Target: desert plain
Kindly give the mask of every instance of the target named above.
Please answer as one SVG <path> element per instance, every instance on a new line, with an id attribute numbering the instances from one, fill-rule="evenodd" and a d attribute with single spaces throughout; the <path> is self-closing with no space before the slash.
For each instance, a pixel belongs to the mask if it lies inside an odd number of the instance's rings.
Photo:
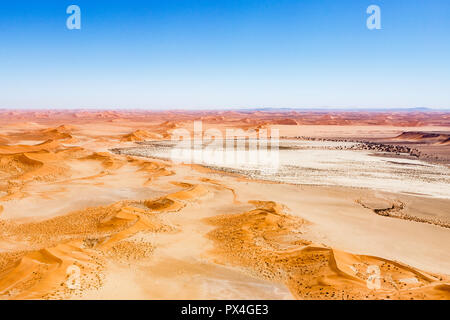
<path id="1" fill-rule="evenodd" d="M 0 114 L 0 299 L 408 299 L 450 299 L 450 113 L 423 111 L 398 112 L 257 110 L 247 111 L 169 111 L 161 112 L 131 111 L 56 110 L 20 111 L 2 110 Z M 265 130 L 279 133 L 281 170 L 266 176 L 244 167 L 172 160 L 159 154 L 159 148 L 172 139 L 175 130 L 183 129 L 193 133 L 194 121 L 202 121 L 202 130 L 240 129 L 244 132 Z"/>

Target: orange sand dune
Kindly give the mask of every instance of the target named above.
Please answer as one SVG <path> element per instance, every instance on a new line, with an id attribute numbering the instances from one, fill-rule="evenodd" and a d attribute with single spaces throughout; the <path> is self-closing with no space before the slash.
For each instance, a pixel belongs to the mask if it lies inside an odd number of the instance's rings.
<path id="1" fill-rule="evenodd" d="M 143 299 L 182 298 L 224 299 L 241 298 L 356 299 L 450 299 L 448 263 L 448 230 L 437 225 L 409 219 L 394 219 L 382 214 L 375 214 L 376 209 L 388 209 L 400 202 L 405 204 L 404 213 L 432 219 L 446 215 L 448 201 L 403 194 L 380 195 L 378 191 L 348 188 L 293 185 L 257 181 L 195 165 L 183 165 L 155 159 L 115 154 L 109 150 L 129 146 L 134 142 L 156 139 L 169 139 L 173 130 L 180 128 L 192 131 L 194 121 L 202 120 L 204 130 L 211 128 L 228 129 L 282 128 L 292 137 L 301 136 L 304 132 L 331 137 L 338 136 L 397 137 L 396 144 L 405 141 L 432 144 L 432 148 L 447 151 L 450 116 L 445 113 L 354 112 L 242 111 L 148 112 L 144 111 L 0 111 L 0 292 L 0 299 L 77 299 L 134 298 Z M 67 285 L 73 266 L 81 270 L 80 287 L 72 289 Z M 379 278 L 369 278 L 372 270 L 380 270 Z M 367 287 L 378 280 L 381 284 L 377 290 Z M 384 238 L 396 246 L 385 245 Z"/>
<path id="2" fill-rule="evenodd" d="M 81 244 L 79 242 L 73 241 L 53 247 L 30 252 L 26 254 L 12 266 L 3 272 L 0 281 L 0 292 L 7 296 L 11 296 L 18 299 L 62 298 L 70 293 L 73 294 L 76 289 L 71 290 L 66 287 L 67 275 L 67 271 L 70 266 L 76 266 L 83 271 L 84 276 L 82 281 L 85 288 L 98 286 L 100 282 L 95 276 L 95 272 L 98 272 L 102 267 L 100 263 L 94 259 L 93 253 L 88 250 L 80 248 Z M 90 272 L 88 277 L 86 277 L 86 271 Z"/>
<path id="3" fill-rule="evenodd" d="M 111 153 L 101 152 L 96 152 L 92 154 L 83 158 L 80 159 L 83 160 L 91 160 L 100 161 L 105 168 L 112 169 L 117 169 L 121 167 L 124 164 L 123 161 L 119 161 L 113 158 L 115 157 L 110 154 Z"/>
<path id="4" fill-rule="evenodd" d="M 105 207 L 91 208 L 40 222 L 20 224 L 14 223 L 0 223 L 1 235 L 0 239 L 24 235 L 36 246 L 43 246 L 43 248 L 30 251 L 21 250 L 16 253 L 0 253 L 0 296 L 17 299 L 63 298 L 76 292 L 65 287 L 67 268 L 73 265 L 80 267 L 84 275 L 80 289 L 87 290 L 101 285 L 101 278 L 98 273 L 104 268 L 105 259 L 120 259 L 146 257 L 151 253 L 152 249 L 150 244 L 130 242 L 128 239 L 141 232 L 172 232 L 173 228 L 166 225 L 153 215 L 154 211 L 163 212 L 170 212 L 174 211 L 174 205 L 168 205 L 156 206 L 162 200 L 148 200 L 140 202 L 124 201 Z M 206 188 L 199 186 L 192 185 L 185 191 L 177 192 L 166 197 L 167 200 L 174 199 L 192 200 L 194 197 L 205 194 Z"/>
<path id="5" fill-rule="evenodd" d="M 144 130 L 137 130 L 133 132 L 122 137 L 121 141 L 127 142 L 126 141 L 132 142 L 137 141 L 154 140 L 158 140 L 162 138 L 161 134 L 150 133 Z"/>
<path id="6" fill-rule="evenodd" d="M 0 145 L 4 145 L 9 143 L 9 139 L 5 136 L 4 135 L 0 135 Z"/>
<path id="7" fill-rule="evenodd" d="M 148 180 L 147 179 L 146 185 L 151 184 L 151 182 L 159 177 L 170 176 L 174 174 L 174 172 L 168 169 L 168 166 L 158 162 L 152 161 L 146 161 L 134 159 L 132 157 L 128 157 L 128 162 L 138 167 L 138 171 L 146 175 Z"/>
<path id="8" fill-rule="evenodd" d="M 182 184 L 176 183 L 186 189 L 169 195 L 165 197 L 150 201 L 145 201 L 144 203 L 146 206 L 148 208 L 155 211 L 174 212 L 180 211 L 185 206 L 185 202 L 190 200 L 200 198 L 208 194 L 208 190 L 204 186 L 200 185 Z"/>
<path id="9" fill-rule="evenodd" d="M 48 151 L 55 150 L 61 147 L 61 143 L 55 140 L 48 140 L 44 142 L 34 145 L 16 145 L 0 146 L 0 154 L 12 154 L 28 152 L 42 151 L 43 150 Z"/>
<path id="10" fill-rule="evenodd" d="M 49 163 L 52 161 L 57 162 L 57 158 L 54 153 L 46 152 L 40 152 L 38 153 L 22 153 L 10 155 L 0 156 L 0 171 L 9 172 L 9 179 L 17 179 L 25 181 L 36 179 L 47 180 L 55 179 L 57 177 L 62 177 L 67 175 L 65 174 L 66 167 Z"/>
<path id="11" fill-rule="evenodd" d="M 208 193 L 208 191 L 204 186 L 200 185 L 196 185 L 194 186 L 190 185 L 188 189 L 169 195 L 171 199 L 182 200 L 188 200 L 204 196 Z"/>
<path id="12" fill-rule="evenodd" d="M 31 130 L 19 133 L 10 133 L 9 137 L 15 141 L 26 140 L 34 141 L 51 140 L 62 140 L 66 143 L 75 143 L 76 139 L 72 136 L 72 132 L 77 129 L 74 127 L 65 125 L 61 125 L 61 126 L 49 128 L 35 130 Z"/>
<path id="13" fill-rule="evenodd" d="M 82 160 L 87 157 L 88 152 L 80 147 L 65 147 L 57 141 L 50 140 L 45 142 L 34 145 L 16 145 L 0 146 L 0 177 L 7 179 L 7 184 L 0 183 L 0 191 L 6 192 L 5 196 L 0 194 L 0 199 L 4 201 L 23 198 L 27 195 L 22 191 L 28 183 L 39 181 L 44 182 L 56 181 L 62 179 L 66 179 L 70 177 L 72 173 L 70 167 L 64 161 Z M 109 153 L 104 156 L 95 159 L 100 160 L 105 167 L 110 168 L 116 168 L 120 167 L 120 163 L 116 163 Z"/>
<path id="14" fill-rule="evenodd" d="M 211 252 L 223 263 L 245 267 L 252 273 L 273 280 L 285 282 L 296 298 L 307 299 L 450 299 L 449 279 L 443 280 L 442 276 L 426 274 L 408 266 L 392 261 L 375 257 L 356 255 L 313 244 L 309 241 L 303 240 L 298 231 L 306 222 L 282 213 L 282 209 L 278 204 L 271 202 L 254 202 L 258 208 L 245 213 L 219 216 L 207 220 L 217 228 L 208 235 L 215 243 L 215 249 Z M 389 278 L 380 278 L 380 289 L 374 290 L 367 286 L 367 269 L 374 266 L 379 269 L 381 274 L 389 272 Z"/>
<path id="15" fill-rule="evenodd" d="M 450 145 L 450 137 L 442 141 L 437 143 L 437 144 L 444 145 Z"/>

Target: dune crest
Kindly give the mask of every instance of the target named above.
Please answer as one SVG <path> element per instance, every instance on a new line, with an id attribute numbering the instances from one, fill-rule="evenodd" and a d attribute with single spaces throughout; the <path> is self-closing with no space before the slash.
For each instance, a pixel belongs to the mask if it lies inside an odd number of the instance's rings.
<path id="1" fill-rule="evenodd" d="M 206 188 L 200 185 L 187 185 L 185 190 L 173 193 L 161 199 L 140 201 L 121 201 L 105 207 L 90 208 L 40 222 L 24 223 L 0 222 L 0 240 L 25 236 L 31 241 L 36 249 L 31 251 L 21 250 L 16 252 L 0 253 L 0 297 L 11 299 L 35 299 L 64 298 L 81 294 L 87 290 L 98 288 L 102 285 L 102 278 L 101 273 L 107 260 L 123 262 L 148 258 L 153 250 L 153 245 L 145 241 L 136 241 L 133 237 L 140 233 L 160 233 L 175 232 L 174 228 L 165 224 L 154 213 L 176 212 L 183 208 L 190 201 L 194 201 L 196 197 L 204 195 L 208 192 Z M 67 269 L 70 265 L 75 265 L 83 270 L 84 277 L 80 289 L 74 290 L 66 287 Z"/>
<path id="2" fill-rule="evenodd" d="M 351 254 L 320 245 L 316 245 L 302 238 L 302 227 L 309 222 L 282 213 L 282 207 L 273 202 L 253 201 L 256 208 L 246 213 L 217 216 L 206 220 L 217 228 L 208 234 L 215 244 L 212 254 L 223 263 L 245 267 L 249 272 L 273 281 L 279 281 L 285 283 L 296 298 L 302 299 L 449 299 L 448 284 L 449 279 L 436 275 L 427 274 L 408 266 L 392 261 L 375 257 Z M 380 270 L 380 288 L 376 290 L 370 288 L 366 285 L 370 275 L 367 271 L 371 268 Z M 414 279 L 411 283 L 403 279 Z M 388 274 L 387 279 L 382 275 Z"/>
<path id="3" fill-rule="evenodd" d="M 419 112 L 411 114 L 392 112 L 322 112 L 292 110 L 176 111 L 169 112 L 80 110 L 66 111 L 49 110 L 19 111 L 0 110 L 0 264 L 0 299 L 86 299 L 130 298 L 145 299 L 177 298 L 212 299 L 254 298 L 343 299 L 449 299 L 449 278 L 448 229 L 436 224 L 436 219 L 446 217 L 449 200 L 428 198 L 419 187 L 414 194 L 348 187 L 304 185 L 259 180 L 214 168 L 176 163 L 141 153 L 126 153 L 129 149 L 154 147 L 143 141 L 171 139 L 171 135 L 177 128 L 192 133 L 194 122 L 203 120 L 203 130 L 216 129 L 224 133 L 228 130 L 279 129 L 282 139 L 304 140 L 306 145 L 327 144 L 329 138 L 344 151 L 346 143 L 363 138 L 396 145 L 423 145 L 424 151 L 436 156 L 435 150 L 447 151 L 450 117 L 444 113 Z M 420 158 L 412 161 L 407 154 L 385 151 L 381 158 L 372 148 L 360 152 L 373 154 L 373 161 L 386 162 L 404 172 L 418 173 L 417 168 L 430 168 L 425 180 L 435 175 L 442 180 L 435 162 Z M 81 287 L 72 290 L 67 285 L 70 267 L 81 269 Z M 379 270 L 380 289 L 369 289 L 370 270 Z"/>
<path id="4" fill-rule="evenodd" d="M 403 141 L 422 142 L 432 142 L 440 144 L 445 144 L 445 141 L 447 141 L 450 139 L 450 135 L 449 134 L 441 133 L 419 132 L 421 131 L 413 131 L 409 132 L 404 132 L 399 135 L 394 139 Z"/>
<path id="5" fill-rule="evenodd" d="M 162 139 L 162 135 L 156 133 L 152 133 L 144 130 L 139 129 L 129 134 L 123 136 L 121 139 L 122 142 L 133 142 L 149 140 L 158 140 Z"/>

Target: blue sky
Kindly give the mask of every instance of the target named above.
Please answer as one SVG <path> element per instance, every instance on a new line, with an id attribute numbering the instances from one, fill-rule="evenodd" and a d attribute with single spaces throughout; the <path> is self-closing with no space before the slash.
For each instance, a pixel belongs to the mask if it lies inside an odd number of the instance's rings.
<path id="1" fill-rule="evenodd" d="M 92 0 L 52 1 L 0 1 L 0 108 L 103 108 L 190 109 L 276 107 L 417 107 L 450 108 L 450 1 L 444 0 L 225 0 L 96 1 Z M 82 30 L 67 30 L 66 25 L 66 7 L 75 3 L 81 8 Z M 382 30 L 367 30 L 367 7 L 372 4 L 380 6 Z"/>

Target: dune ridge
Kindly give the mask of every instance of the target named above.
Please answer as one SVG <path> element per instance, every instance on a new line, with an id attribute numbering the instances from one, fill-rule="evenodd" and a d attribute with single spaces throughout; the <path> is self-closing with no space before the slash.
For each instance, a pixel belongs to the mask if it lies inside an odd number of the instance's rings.
<path id="1" fill-rule="evenodd" d="M 347 253 L 302 239 L 302 227 L 309 222 L 284 214 L 281 206 L 273 202 L 256 201 L 256 209 L 244 213 L 218 216 L 206 220 L 217 228 L 208 234 L 215 244 L 212 254 L 222 263 L 245 267 L 250 272 L 268 279 L 285 283 L 296 298 L 301 299 L 449 299 L 449 279 L 439 275 L 431 275 L 394 261 L 368 256 Z M 380 276 L 381 288 L 377 290 L 369 289 L 367 285 L 368 276 L 366 270 L 371 266 L 377 266 L 381 272 Z M 415 279 L 412 284 L 403 281 L 410 278 Z M 389 272 L 389 278 L 383 278 L 383 272 Z"/>
<path id="2" fill-rule="evenodd" d="M 394 139 L 403 141 L 422 142 L 432 142 L 438 144 L 446 144 L 446 140 L 447 142 L 450 138 L 450 134 L 441 133 L 419 132 L 421 131 L 412 131 L 408 132 L 404 132 L 399 135 Z"/>
<path id="3" fill-rule="evenodd" d="M 384 136 L 384 125 L 395 126 L 388 137 L 401 136 L 401 132 L 418 131 L 421 135 L 412 137 L 411 133 L 396 140 L 399 144 L 409 137 L 412 143 L 426 141 L 445 151 L 444 126 L 450 126 L 450 117 L 444 113 L 403 113 L 256 111 L 137 112 L 131 111 L 0 111 L 0 269 L 0 299 L 157 298 L 252 298 L 256 297 L 310 299 L 450 299 L 449 279 L 446 272 L 426 272 L 431 264 L 422 264 L 446 259 L 446 251 L 435 250 L 432 243 L 440 243 L 445 250 L 446 229 L 432 225 L 388 218 L 413 213 L 411 217 L 445 216 L 446 201 L 429 199 L 417 195 L 417 200 L 405 200 L 397 194 L 386 197 L 395 200 L 378 202 L 378 195 L 369 190 L 309 187 L 257 181 L 196 165 L 179 164 L 152 158 L 113 153 L 114 148 L 128 148 L 146 140 L 170 139 L 172 131 L 179 128 L 192 132 L 193 121 L 203 120 L 204 130 L 217 127 L 224 132 L 229 128 L 246 130 L 279 128 L 297 137 L 297 130 L 316 130 L 315 124 L 329 124 L 334 135 L 356 134 L 351 125 L 364 125 L 358 129 Z M 398 259 L 387 253 L 397 252 L 388 247 L 371 255 L 357 254 L 367 248 L 350 249 L 339 245 L 325 232 L 316 237 L 315 232 L 328 222 L 328 216 L 332 216 L 332 225 L 341 228 L 348 224 L 356 229 L 361 221 L 404 233 L 395 238 L 414 242 L 406 226 L 429 239 L 427 247 L 415 242 L 420 254 L 400 253 Z M 381 289 L 373 290 L 367 286 L 370 266 L 380 268 Z M 69 268 L 75 266 L 81 270 L 80 288 L 68 288 Z M 353 237 L 355 243 L 364 239 L 360 234 Z M 380 239 L 375 233 L 368 246 Z M 312 204 L 304 209 L 300 201 Z M 410 266 L 399 261 L 413 261 Z M 266 200 L 247 202 L 252 199 Z"/>
<path id="4" fill-rule="evenodd" d="M 174 228 L 164 223 L 154 214 L 177 212 L 184 208 L 187 204 L 208 193 L 207 188 L 201 185 L 185 184 L 176 184 L 185 188 L 161 198 L 136 201 L 121 201 L 105 207 L 90 208 L 39 222 L 19 223 L 0 221 L 0 241 L 11 239 L 26 239 L 31 244 L 18 251 L 0 253 L 0 297 L 11 299 L 45 299 L 62 298 L 81 294 L 85 291 L 100 287 L 102 283 L 102 272 L 108 259 L 115 261 L 126 262 L 148 258 L 153 251 L 153 245 L 146 241 L 137 241 L 132 237 L 140 233 L 164 233 L 177 232 Z M 84 276 L 80 289 L 75 290 L 69 289 L 65 286 L 67 268 L 72 265 L 82 268 Z M 30 251 L 25 248 L 35 248 Z"/>
<path id="5" fill-rule="evenodd" d="M 139 129 L 129 134 L 125 135 L 121 138 L 121 141 L 126 142 L 132 142 L 150 140 L 158 140 L 162 139 L 162 135 L 154 133 Z"/>

